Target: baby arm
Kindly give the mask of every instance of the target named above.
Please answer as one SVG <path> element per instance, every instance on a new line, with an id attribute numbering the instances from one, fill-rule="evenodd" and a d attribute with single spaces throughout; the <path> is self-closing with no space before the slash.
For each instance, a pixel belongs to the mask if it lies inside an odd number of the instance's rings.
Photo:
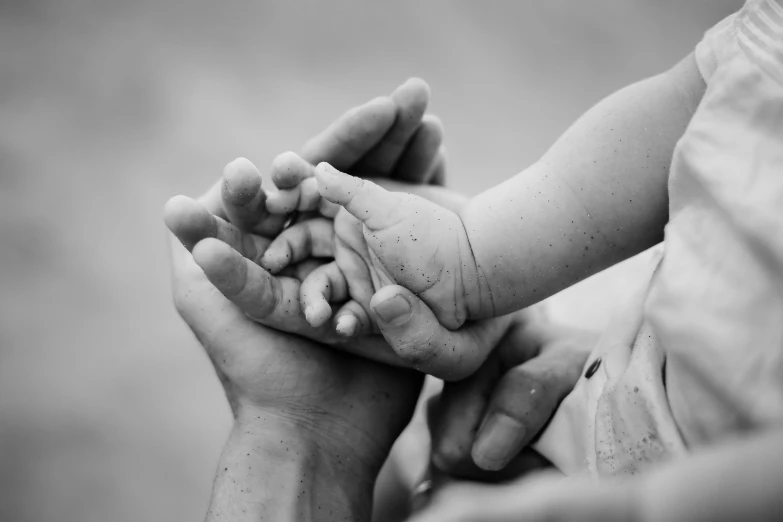
<path id="1" fill-rule="evenodd" d="M 577 120 L 535 164 L 511 179 L 473 198 L 461 212 L 481 279 L 487 283 L 489 298 L 478 317 L 502 314 L 537 302 L 587 277 L 661 242 L 668 217 L 667 179 L 673 150 L 696 108 L 705 88 L 692 54 L 667 72 L 626 87 L 600 102 Z"/>
<path id="2" fill-rule="evenodd" d="M 455 329 L 465 321 L 497 316 L 531 305 L 584 278 L 660 242 L 667 219 L 667 177 L 673 149 L 698 104 L 705 87 L 691 55 L 669 71 L 620 90 L 593 107 L 574 124 L 537 163 L 506 182 L 472 199 L 456 213 L 410 195 L 388 193 L 373 184 L 339 173 L 327 165 L 318 166 L 314 174 L 329 215 L 337 213 L 329 202 L 343 206 L 359 226 L 347 227 L 333 239 L 363 260 L 367 270 L 343 274 L 342 291 L 355 299 L 356 288 L 364 304 L 381 285 L 398 283 L 417 293 L 430 305 L 444 326 Z M 305 226 L 309 243 L 318 244 L 314 238 L 328 234 L 325 222 L 318 228 Z M 302 193 L 314 193 L 316 181 L 302 175 Z M 335 229 L 340 228 L 338 213 Z"/>

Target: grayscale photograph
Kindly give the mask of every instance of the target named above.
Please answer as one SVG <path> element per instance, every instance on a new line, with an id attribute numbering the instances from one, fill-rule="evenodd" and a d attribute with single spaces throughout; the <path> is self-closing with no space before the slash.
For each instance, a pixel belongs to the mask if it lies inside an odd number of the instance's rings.
<path id="1" fill-rule="evenodd" d="M 407 0 L 398 2 L 231 0 L 0 0 L 0 522 L 661 522 L 783 521 L 783 0 Z"/>

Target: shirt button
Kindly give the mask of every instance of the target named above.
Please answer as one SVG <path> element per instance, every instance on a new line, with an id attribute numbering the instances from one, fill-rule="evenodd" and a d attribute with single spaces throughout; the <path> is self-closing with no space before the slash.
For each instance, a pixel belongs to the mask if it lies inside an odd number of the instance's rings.
<path id="1" fill-rule="evenodd" d="M 601 358 L 597 358 L 587 369 L 585 373 L 585 377 L 586 379 L 590 379 L 596 372 L 600 366 L 601 362 L 602 362 Z"/>

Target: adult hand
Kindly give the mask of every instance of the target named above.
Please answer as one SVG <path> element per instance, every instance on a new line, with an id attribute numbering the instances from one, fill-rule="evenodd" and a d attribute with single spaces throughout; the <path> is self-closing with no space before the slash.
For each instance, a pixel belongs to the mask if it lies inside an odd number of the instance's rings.
<path id="1" fill-rule="evenodd" d="M 247 314 L 257 316 L 259 302 L 245 300 L 234 284 L 220 284 L 238 273 L 244 273 L 243 286 L 252 287 L 254 274 L 245 270 L 248 266 L 241 256 L 224 256 L 225 249 L 219 241 L 204 239 L 211 234 L 187 228 L 188 216 L 169 208 L 167 222 L 183 244 L 193 249 L 199 243 L 201 267 L 178 245 L 174 245 L 175 299 L 178 309 L 207 349 L 223 382 L 240 426 L 242 404 L 249 404 L 252 408 L 269 406 L 269 393 L 278 391 L 308 400 L 286 404 L 282 411 L 306 411 L 301 419 L 312 418 L 312 410 L 324 413 L 321 418 L 344 418 L 372 426 L 366 433 L 386 433 L 374 447 L 382 449 L 394 439 L 387 434 L 398 432 L 396 414 L 375 425 L 373 414 L 385 409 L 374 407 L 366 411 L 347 400 L 334 409 L 323 405 L 340 396 L 351 396 L 347 389 L 355 386 L 360 390 L 369 385 L 392 386 L 399 381 L 392 370 L 370 370 L 375 366 L 346 358 L 335 364 L 336 357 L 298 339 L 265 329 L 249 320 Z M 418 100 L 415 81 L 395 91 L 392 104 L 381 98 L 351 111 L 305 147 L 305 155 L 310 162 L 328 161 L 349 171 L 354 164 L 363 165 L 377 175 L 386 175 L 395 179 L 439 181 L 444 174 L 440 127 L 436 120 L 427 118 L 416 128 L 409 122 L 424 111 L 415 108 Z M 442 329 L 424 303 L 401 287 L 390 287 L 379 292 L 377 304 L 401 294 L 410 307 L 396 318 L 381 326 L 384 335 L 397 354 L 362 351 L 364 355 L 420 369 L 448 379 L 458 379 L 475 371 L 507 330 L 511 319 L 505 318 L 471 324 L 455 332 Z M 199 200 L 216 218 L 227 219 L 226 209 L 220 203 L 220 184 Z M 276 375 L 286 376 L 280 381 L 258 377 L 271 359 L 283 366 L 273 368 Z M 264 309 L 274 311 L 282 301 L 272 293 L 262 294 Z M 339 393 L 320 395 L 327 381 L 343 383 Z M 248 222 L 260 221 L 259 206 L 250 205 L 245 215 Z M 389 394 L 390 400 L 407 404 L 411 396 L 397 389 L 399 393 Z M 455 199 L 434 193 L 433 200 L 443 196 L 443 204 L 455 204 Z M 353 449 L 373 446 L 365 441 L 352 441 Z M 287 349 L 295 353 L 280 360 L 276 354 Z M 368 380 L 342 378 L 363 373 L 369 376 Z M 379 450 L 366 460 L 372 464 L 383 451 Z M 262 351 L 250 349 L 253 344 L 266 345 Z M 272 408 L 280 411 L 280 405 L 271 400 Z M 302 376 L 314 380 L 303 385 Z M 204 276 L 204 270 L 210 276 L 213 287 Z M 401 136 L 412 136 L 407 142 Z M 391 405 L 391 410 L 404 411 Z M 374 383 L 376 374 L 382 377 Z"/>
<path id="2" fill-rule="evenodd" d="M 529 453 L 520 454 L 546 425 L 562 399 L 573 389 L 581 375 L 586 360 L 599 334 L 549 322 L 540 308 L 534 307 L 522 312 L 513 326 L 479 370 L 466 379 L 455 383 L 446 383 L 441 394 L 429 409 L 429 420 L 432 433 L 432 458 L 436 468 L 453 476 L 476 477 L 481 470 L 496 471 L 506 468 L 515 459 L 515 466 L 511 466 L 501 478 L 514 476 L 527 467 L 542 462 Z"/>
<path id="3" fill-rule="evenodd" d="M 465 380 L 454 383 L 445 383 L 442 392 L 429 400 L 427 418 L 431 440 L 431 463 L 411 500 L 411 509 L 421 513 L 410 522 L 460 521 L 549 520 L 619 521 L 631 520 L 635 489 L 612 483 L 597 485 L 589 480 L 571 480 L 554 471 L 544 472 L 552 464 L 528 446 L 546 426 L 560 402 L 576 385 L 591 350 L 599 334 L 552 323 L 536 307 L 523 311 L 513 327 L 480 369 Z M 478 482 L 496 483 L 488 486 Z"/>
<path id="4" fill-rule="evenodd" d="M 420 388 L 421 376 L 411 371 L 381 365 L 328 349 L 300 337 L 275 331 L 256 323 L 215 288 L 179 241 L 171 240 L 174 301 L 179 312 L 205 348 L 223 384 L 236 419 L 218 471 L 209 519 L 225 516 L 234 520 L 270 517 L 281 520 L 286 509 L 302 515 L 304 510 L 327 510 L 335 517 L 350 516 L 360 518 L 368 513 L 374 479 L 395 438 L 410 418 Z M 396 103 L 388 98 L 374 102 L 370 112 L 377 117 L 367 118 L 367 105 L 350 112 L 304 148 L 311 159 L 352 163 L 361 159 L 379 174 L 392 172 L 396 163 L 408 165 L 407 176 L 425 178 L 438 175 L 440 127 L 409 120 L 422 118 L 421 84 L 413 81 L 396 90 Z M 198 200 L 213 214 L 226 218 L 218 186 Z M 208 238 L 200 243 L 206 258 L 217 240 Z M 168 223 L 178 223 L 177 216 L 167 215 Z"/>
<path id="5" fill-rule="evenodd" d="M 214 287 L 248 316 L 262 324 L 328 344 L 340 344 L 343 350 L 392 365 L 411 367 L 451 380 L 465 377 L 477 369 L 511 323 L 507 317 L 473 323 L 444 337 L 437 323 L 428 324 L 427 319 L 433 315 L 422 305 L 416 308 L 427 312 L 423 319 L 410 321 L 407 328 L 388 328 L 387 342 L 379 335 L 358 337 L 347 341 L 336 334 L 330 323 L 316 329 L 307 324 L 299 306 L 299 290 L 301 279 L 314 267 L 313 260 L 306 260 L 285 275 L 273 276 L 256 263 L 270 242 L 267 236 L 276 234 L 283 224 L 278 216 L 270 216 L 266 209 L 260 173 L 247 161 L 235 161 L 227 167 L 222 180 L 199 202 L 180 196 L 169 201 L 165 210 L 166 223 L 183 245 L 193 253 L 194 259 Z M 423 115 L 428 95 L 427 85 L 413 80 L 402 86 L 389 98 L 378 98 L 349 112 L 318 137 L 306 145 L 302 156 L 309 161 L 328 161 L 350 172 L 360 173 L 359 168 L 368 169 L 378 182 L 392 189 L 403 189 L 418 193 L 439 204 L 456 208 L 466 199 L 432 184 L 442 180 L 444 173 L 444 155 L 441 147 L 442 131 L 436 119 Z M 422 364 L 406 350 L 410 343 L 423 343 L 428 332 L 438 328 L 437 339 L 459 347 L 459 361 L 441 359 L 443 364 Z M 286 167 L 285 153 L 273 165 L 273 175 Z M 428 184 L 413 185 L 409 182 L 418 181 Z M 391 348 L 400 350 L 398 355 Z"/>
<path id="6" fill-rule="evenodd" d="M 551 467 L 548 461 L 528 446 L 544 428 L 562 400 L 573 388 L 580 377 L 585 361 L 598 337 L 595 333 L 553 323 L 547 319 L 541 307 L 537 306 L 522 311 L 515 315 L 513 325 L 478 371 L 464 380 L 444 383 L 442 391 L 429 399 L 425 409 L 417 411 L 417 417 L 396 447 L 395 461 L 400 470 L 400 482 L 413 492 L 412 509 L 419 509 L 427 503 L 433 493 L 456 481 L 506 482 L 531 472 Z M 430 456 L 423 478 L 420 446 L 426 445 L 429 440 Z"/>

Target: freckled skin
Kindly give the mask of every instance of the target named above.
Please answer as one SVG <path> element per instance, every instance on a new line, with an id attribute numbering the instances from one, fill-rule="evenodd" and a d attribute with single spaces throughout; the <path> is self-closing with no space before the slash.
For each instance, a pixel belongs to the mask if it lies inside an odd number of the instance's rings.
<path id="1" fill-rule="evenodd" d="M 457 214 L 415 196 L 404 194 L 393 194 L 399 205 L 389 219 L 389 226 L 372 230 L 344 209 L 339 210 L 334 222 L 335 238 L 335 259 L 343 274 L 353 274 L 347 281 L 350 297 L 367 309 L 372 295 L 381 287 L 392 284 L 399 284 L 418 294 L 433 310 L 442 324 L 452 329 L 461 326 L 469 316 L 471 307 L 477 308 L 481 303 L 471 301 L 471 297 L 479 297 L 463 280 L 478 281 L 475 265 L 469 252 L 467 235 Z"/>
<path id="2" fill-rule="evenodd" d="M 530 306 L 579 281 L 661 242 L 668 217 L 668 167 L 676 144 L 696 108 L 705 87 L 691 55 L 669 71 L 625 88 L 597 104 L 571 126 L 537 163 L 508 180 L 471 199 L 457 214 L 415 197 L 385 192 L 374 184 L 343 175 L 328 166 L 315 168 L 319 192 L 328 202 L 343 206 L 355 218 L 354 222 L 341 210 L 335 221 L 335 259 L 347 284 L 349 297 L 366 306 L 375 290 L 394 282 L 418 294 L 431 307 L 444 327 L 453 329 L 470 320 L 500 316 Z"/>

